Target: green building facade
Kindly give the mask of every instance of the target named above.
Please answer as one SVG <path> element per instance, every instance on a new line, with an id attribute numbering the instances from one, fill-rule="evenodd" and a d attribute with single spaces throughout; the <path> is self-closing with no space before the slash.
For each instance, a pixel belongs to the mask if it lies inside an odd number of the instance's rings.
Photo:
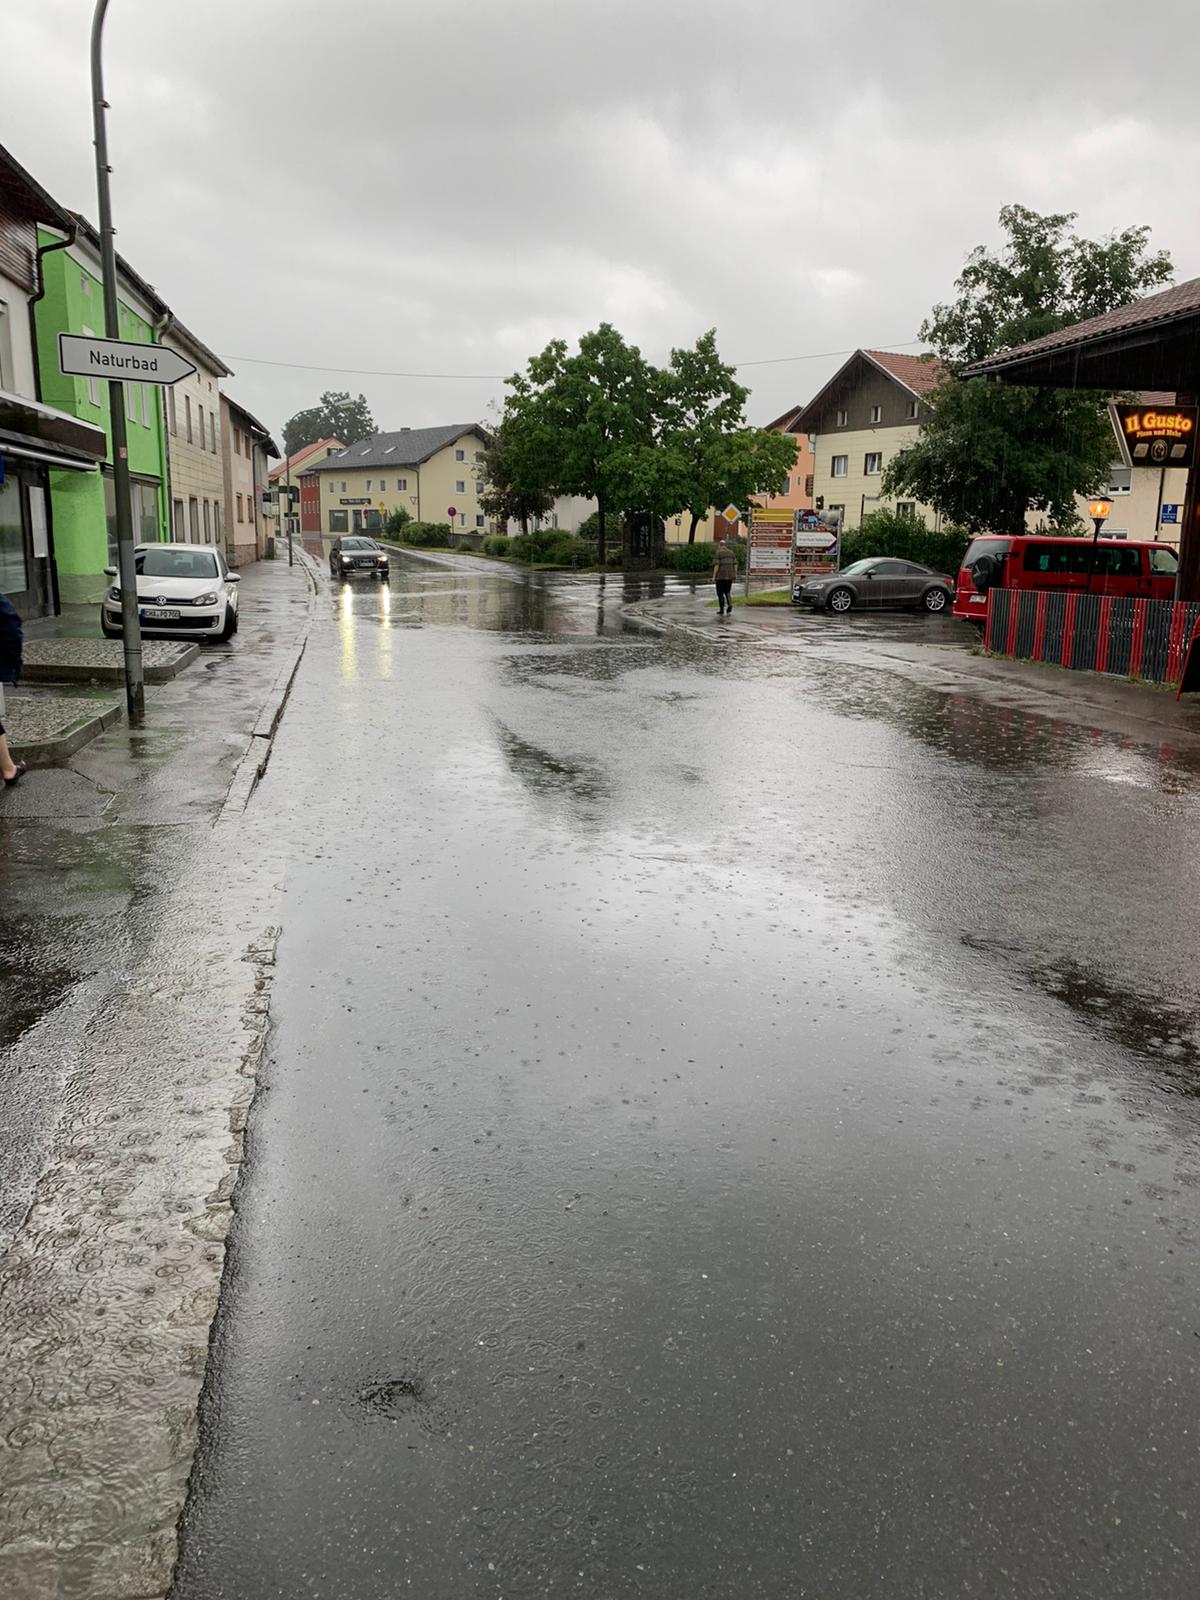
<path id="1" fill-rule="evenodd" d="M 99 602 L 108 583 L 103 568 L 115 563 L 116 525 L 108 383 L 103 379 L 63 375 L 59 369 L 58 336 L 62 332 L 102 337 L 106 331 L 97 237 L 82 220 L 75 243 L 42 256 L 45 291 L 35 308 L 36 332 L 41 397 L 46 403 L 103 429 L 108 442 L 108 463 L 98 475 L 51 470 L 49 480 L 60 599 L 64 604 Z M 167 450 L 160 388 L 126 381 L 124 390 L 134 538 L 138 543 L 168 539 Z M 140 343 L 156 343 L 169 309 L 125 263 L 119 265 L 120 339 Z M 38 241 L 43 246 L 59 243 L 58 236 L 43 232 Z"/>

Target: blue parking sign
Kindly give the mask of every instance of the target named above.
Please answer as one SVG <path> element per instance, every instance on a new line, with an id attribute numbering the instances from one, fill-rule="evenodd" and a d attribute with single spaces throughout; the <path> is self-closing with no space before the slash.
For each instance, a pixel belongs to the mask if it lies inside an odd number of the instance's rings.
<path id="1" fill-rule="evenodd" d="M 1180 506 L 1176 504 L 1165 504 L 1161 505 L 1160 525 L 1171 524 L 1178 524 Z"/>

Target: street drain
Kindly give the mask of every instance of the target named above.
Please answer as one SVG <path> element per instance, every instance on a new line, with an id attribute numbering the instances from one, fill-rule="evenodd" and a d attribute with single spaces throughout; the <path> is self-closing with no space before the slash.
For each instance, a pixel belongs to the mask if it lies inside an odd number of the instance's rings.
<path id="1" fill-rule="evenodd" d="M 424 1383 L 418 1378 L 400 1377 L 369 1385 L 360 1390 L 358 1394 L 359 1403 L 372 1414 L 392 1420 L 398 1420 L 413 1413 L 425 1399 Z"/>

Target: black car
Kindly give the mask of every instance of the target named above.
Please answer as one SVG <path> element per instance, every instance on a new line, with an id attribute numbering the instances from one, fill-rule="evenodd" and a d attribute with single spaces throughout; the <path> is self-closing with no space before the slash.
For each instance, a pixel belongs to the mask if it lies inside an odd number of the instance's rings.
<path id="1" fill-rule="evenodd" d="M 330 571 L 333 578 L 343 579 L 355 575 L 369 574 L 377 579 L 388 580 L 390 570 L 388 554 L 371 538 L 357 535 L 335 539 L 330 552 Z"/>
<path id="2" fill-rule="evenodd" d="M 894 558 L 875 557 L 857 560 L 841 571 L 797 581 L 793 586 L 792 601 L 840 614 L 859 608 L 868 609 L 919 608 L 933 614 L 948 613 L 953 597 L 953 584 L 950 578 L 918 563 Z"/>

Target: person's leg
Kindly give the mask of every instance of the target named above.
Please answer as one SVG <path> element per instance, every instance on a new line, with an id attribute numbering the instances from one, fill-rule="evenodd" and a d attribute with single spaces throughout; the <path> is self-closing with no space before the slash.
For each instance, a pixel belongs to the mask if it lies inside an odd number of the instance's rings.
<path id="1" fill-rule="evenodd" d="M 13 780 L 18 774 L 18 770 L 10 755 L 3 724 L 0 724 L 0 777 L 6 782 Z"/>

